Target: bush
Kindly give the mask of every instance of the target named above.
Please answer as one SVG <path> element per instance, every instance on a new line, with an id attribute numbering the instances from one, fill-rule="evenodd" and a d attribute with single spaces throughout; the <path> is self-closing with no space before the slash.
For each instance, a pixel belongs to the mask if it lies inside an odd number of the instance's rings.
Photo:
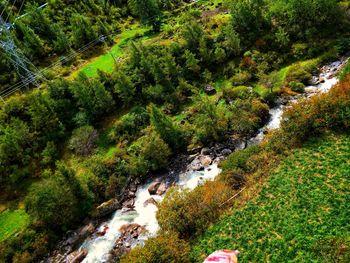
<path id="1" fill-rule="evenodd" d="M 31 187 L 25 201 L 26 211 L 36 218 L 38 220 L 43 221 L 47 225 L 53 228 L 61 228 L 69 225 L 76 220 L 76 216 L 78 212 L 79 203 L 74 194 L 59 178 L 51 178 L 35 184 Z"/>
<path id="2" fill-rule="evenodd" d="M 98 139 L 98 132 L 91 126 L 83 126 L 73 131 L 73 133 L 69 141 L 69 143 L 68 147 L 72 150 L 77 154 L 84 156 L 91 154 L 92 150 L 95 148 L 97 139 Z"/>
<path id="3" fill-rule="evenodd" d="M 189 250 L 190 252 L 189 244 L 183 240 L 179 238 L 177 234 L 172 232 L 167 232 L 169 233 L 162 234 L 154 238 L 152 238 L 146 241 L 144 247 L 137 247 L 134 249 L 127 255 L 122 258 L 120 262 L 123 263 L 131 263 L 129 262 L 138 263 L 156 263 L 163 262 L 176 263 L 174 262 L 188 263 L 190 262 L 189 257 Z"/>
<path id="4" fill-rule="evenodd" d="M 292 91 L 302 93 L 300 92 L 304 92 L 305 86 L 303 83 L 295 81 L 291 81 L 290 83 L 289 81 L 289 87 L 290 87 Z"/>
<path id="5" fill-rule="evenodd" d="M 340 129 L 343 130 L 347 129 L 350 125 L 350 75 L 347 78 L 335 86 L 327 93 L 312 97 L 310 100 L 301 102 L 295 105 L 292 109 L 288 109 L 284 114 L 284 118 L 282 120 L 280 129 L 274 133 L 270 140 L 270 144 L 273 149 L 277 151 L 287 150 L 294 146 L 298 146 L 308 138 L 318 134 L 328 129 L 336 130 Z"/>
<path id="6" fill-rule="evenodd" d="M 142 137 L 138 139 L 135 143 L 130 146 L 129 150 L 132 154 L 136 155 L 135 157 L 145 161 L 145 165 L 147 166 L 149 170 L 154 171 L 166 167 L 168 163 L 168 159 L 171 153 L 169 146 L 160 138 L 159 134 L 155 132 L 151 132 L 151 134 Z"/>
<path id="7" fill-rule="evenodd" d="M 133 137 L 136 135 L 144 128 L 149 124 L 149 115 L 145 108 L 137 106 L 131 109 L 130 112 L 121 117 L 119 121 L 118 119 L 114 124 L 112 129 L 109 135 L 110 138 L 114 140 L 121 140 L 126 137 L 126 138 Z"/>
<path id="8" fill-rule="evenodd" d="M 226 101 L 232 101 L 238 98 L 242 99 L 246 99 L 250 97 L 252 94 L 248 87 L 244 86 L 240 86 L 234 87 L 228 86 L 230 87 L 225 87 L 223 90 L 223 95 Z"/>
<path id="9" fill-rule="evenodd" d="M 207 182 L 203 185 L 198 187 L 191 191 L 185 190 L 181 190 L 177 188 L 173 188 L 169 190 L 164 199 L 159 205 L 159 210 L 157 213 L 157 218 L 162 231 L 169 231 L 177 233 L 182 238 L 191 238 L 201 233 L 213 222 L 217 219 L 221 212 L 220 205 L 229 198 L 232 189 L 222 182 L 215 181 L 213 182 Z"/>

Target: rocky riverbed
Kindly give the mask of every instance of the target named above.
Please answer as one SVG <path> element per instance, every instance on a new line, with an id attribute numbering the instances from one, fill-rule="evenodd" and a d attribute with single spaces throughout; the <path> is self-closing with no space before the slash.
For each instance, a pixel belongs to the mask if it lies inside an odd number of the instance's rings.
<path id="1" fill-rule="evenodd" d="M 120 256 L 129 251 L 138 244 L 142 244 L 147 238 L 156 234 L 159 227 L 156 219 L 157 203 L 161 201 L 169 188 L 174 185 L 185 188 L 193 189 L 206 180 L 212 180 L 221 172 L 217 165 L 234 151 L 241 150 L 252 144 L 259 143 L 268 131 L 279 127 L 284 109 L 301 99 L 310 97 L 321 92 L 327 92 L 333 85 L 337 83 L 336 74 L 346 62 L 345 58 L 321 67 L 320 74 L 312 78 L 310 85 L 305 88 L 305 93 L 294 96 L 278 98 L 277 106 L 270 110 L 270 121 L 258 131 L 256 135 L 250 138 L 231 138 L 224 144 L 214 143 L 206 147 L 193 149 L 186 154 L 176 156 L 169 167 L 168 171 L 152 180 L 142 184 L 137 180 L 129 182 L 128 186 L 125 190 L 123 195 L 118 198 L 112 199 L 98 206 L 96 210 L 95 219 L 90 221 L 73 233 L 69 233 L 67 238 L 59 244 L 57 250 L 44 262 L 68 262 L 72 263 L 83 262 L 89 263 L 102 262 L 115 262 Z M 108 220 L 104 219 L 113 213 L 112 218 Z"/>

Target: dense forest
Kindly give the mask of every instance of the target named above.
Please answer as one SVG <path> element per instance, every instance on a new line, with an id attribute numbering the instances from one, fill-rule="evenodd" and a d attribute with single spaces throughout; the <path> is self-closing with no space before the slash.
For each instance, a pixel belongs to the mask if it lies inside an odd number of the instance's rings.
<path id="1" fill-rule="evenodd" d="M 4 99 L 0 109 L 0 224 L 0 262 L 37 262 L 48 255 L 67 232 L 82 225 L 83 219 L 96 217 L 96 206 L 121 194 L 128 183 L 137 179 L 144 182 L 160 171 L 165 171 L 175 156 L 215 143 L 224 143 L 231 139 L 251 138 L 269 119 L 269 110 L 275 105 L 278 98 L 301 94 L 321 65 L 333 61 L 346 54 L 350 47 L 349 22 L 350 2 L 331 0 L 257 0 L 197 1 L 163 0 L 14 1 L 14 5 L 5 0 L 0 2 L 1 18 L 11 24 L 10 30 L 0 30 L 0 42 L 10 37 L 23 55 L 31 61 L 33 72 L 41 71 L 40 86 L 31 85 Z M 151 239 L 120 260 L 123 262 L 199 262 L 207 248 L 203 244 L 222 229 L 215 229 L 210 233 L 205 230 L 230 208 L 219 205 L 244 185 L 250 186 L 261 183 L 262 174 L 267 177 L 294 148 L 301 147 L 310 138 L 326 133 L 345 132 L 349 125 L 349 65 L 343 70 L 340 84 L 330 92 L 310 101 L 302 102 L 286 113 L 281 129 L 270 134 L 267 143 L 233 153 L 222 165 L 223 171 L 217 180 L 190 191 L 169 190 L 159 208 L 157 216 L 161 229 L 160 236 Z M 4 91 L 21 82 L 20 71 L 15 70 L 12 55 L 0 48 L 0 91 Z M 121 41 L 121 35 L 131 31 L 136 33 L 120 45 L 110 72 L 97 67 L 95 77 L 81 70 L 84 65 L 109 52 Z M 93 42 L 93 47 L 79 54 L 79 49 Z M 224 225 L 236 220 L 225 219 Z M 49 67 L 59 61 L 58 68 Z M 246 256 L 247 261 L 256 260 Z"/>

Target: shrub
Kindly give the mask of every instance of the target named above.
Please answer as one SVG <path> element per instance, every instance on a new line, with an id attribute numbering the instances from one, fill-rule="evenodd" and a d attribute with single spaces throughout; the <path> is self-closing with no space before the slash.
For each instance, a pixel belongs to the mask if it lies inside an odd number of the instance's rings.
<path id="1" fill-rule="evenodd" d="M 246 99 L 250 97 L 252 94 L 248 87 L 244 86 L 239 86 L 235 87 L 227 86 L 229 87 L 224 87 L 223 91 L 223 95 L 226 101 L 232 101 L 238 98 L 242 99 Z"/>
<path id="2" fill-rule="evenodd" d="M 131 263 L 129 262 L 138 263 L 156 263 L 163 262 L 176 263 L 174 262 L 188 263 L 190 262 L 189 257 L 189 250 L 190 252 L 189 244 L 185 241 L 179 238 L 177 234 L 173 232 L 167 232 L 169 233 L 162 234 L 154 238 L 152 238 L 146 241 L 144 247 L 137 247 L 134 249 L 127 255 L 121 259 L 120 263 Z"/>
<path id="3" fill-rule="evenodd" d="M 274 133 L 270 140 L 271 147 L 277 151 L 281 151 L 289 149 L 290 147 L 299 145 L 309 137 L 320 133 L 328 129 L 347 129 L 350 125 L 350 84 L 350 75 L 347 78 L 335 86 L 327 93 L 312 97 L 310 100 L 301 102 L 295 105 L 292 109 L 288 109 L 284 114 L 284 118 L 282 120 L 280 129 Z"/>
<path id="4" fill-rule="evenodd" d="M 155 132 L 151 132 L 151 134 L 143 136 L 137 140 L 134 144 L 130 146 L 129 151 L 137 156 L 134 157 L 141 159 L 145 161 L 147 166 L 151 171 L 155 171 L 162 168 L 166 167 L 168 163 L 168 159 L 171 153 L 169 146 L 160 138 L 159 134 Z"/>
<path id="5" fill-rule="evenodd" d="M 83 126 L 73 131 L 73 133 L 69 141 L 69 146 L 68 144 L 69 149 L 73 150 L 75 153 L 84 156 L 89 155 L 95 147 L 96 146 L 96 142 L 98 138 L 98 132 L 91 126 Z"/>
<path id="6" fill-rule="evenodd" d="M 114 140 L 120 140 L 124 138 L 132 137 L 137 134 L 144 128 L 149 124 L 149 115 L 146 110 L 142 107 L 136 106 L 130 110 L 130 112 L 121 117 L 119 121 L 118 119 L 114 124 L 112 129 L 109 135 L 110 138 Z"/>
<path id="7" fill-rule="evenodd" d="M 300 92 L 304 92 L 305 86 L 303 83 L 295 81 L 291 81 L 290 83 L 289 81 L 289 87 L 290 87 L 292 91 L 298 92 L 302 93 Z"/>
<path id="8" fill-rule="evenodd" d="M 235 75 L 231 78 L 232 83 L 236 86 L 243 85 L 247 83 L 251 80 L 252 76 L 251 75 L 248 71 L 241 71 Z"/>
<path id="9" fill-rule="evenodd" d="M 35 184 L 31 187 L 25 201 L 26 210 L 38 220 L 43 221 L 47 225 L 54 228 L 67 226 L 76 219 L 75 217 L 78 211 L 78 201 L 71 190 L 65 186 L 65 183 L 55 178 L 51 178 Z"/>
<path id="10" fill-rule="evenodd" d="M 220 214 L 220 205 L 229 198 L 231 191 L 230 187 L 222 182 L 215 181 L 213 182 L 207 182 L 203 185 L 198 187 L 191 191 L 185 190 L 181 190 L 177 188 L 173 188 L 169 190 L 164 199 L 159 205 L 159 210 L 157 213 L 157 219 L 163 231 L 169 231 L 177 233 L 182 238 L 193 238 L 193 236 L 199 234 L 208 227 L 210 223 L 215 221 Z"/>

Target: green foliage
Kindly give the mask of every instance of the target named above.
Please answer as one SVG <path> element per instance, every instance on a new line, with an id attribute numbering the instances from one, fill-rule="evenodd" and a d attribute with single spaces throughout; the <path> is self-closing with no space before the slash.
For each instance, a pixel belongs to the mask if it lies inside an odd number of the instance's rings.
<path id="1" fill-rule="evenodd" d="M 142 263 L 147 262 L 147 263 L 170 262 L 176 262 L 189 263 L 190 261 L 188 255 L 189 251 L 189 247 L 188 243 L 178 237 L 176 233 L 169 232 L 160 235 L 154 238 L 152 238 L 146 241 L 144 247 L 138 247 L 134 248 L 131 252 L 121 259 L 120 263 L 130 263 L 128 262 Z"/>
<path id="2" fill-rule="evenodd" d="M 277 131 L 271 139 L 271 147 L 282 151 L 296 145 L 300 145 L 304 141 L 311 136 L 319 134 L 328 129 L 336 130 L 339 129 L 345 129 L 350 125 L 349 120 L 349 101 L 350 91 L 349 80 L 348 78 L 343 81 L 331 89 L 328 93 L 314 97 L 308 102 L 302 102 L 294 106 L 293 110 L 289 110 L 285 113 L 285 117 L 282 121 L 280 131 Z"/>
<path id="3" fill-rule="evenodd" d="M 19 232 L 27 227 L 29 223 L 29 215 L 23 210 L 21 209 L 20 209 L 12 211 L 8 210 L 0 213 L 0 223 L 1 227 L 0 232 L 0 242 L 12 237 L 15 234 Z"/>
<path id="4" fill-rule="evenodd" d="M 286 158 L 278 170 L 271 176 L 258 197 L 251 200 L 244 207 L 233 210 L 231 214 L 222 219 L 205 233 L 198 241 L 191 251 L 194 262 L 202 262 L 203 258 L 219 247 L 229 247 L 241 250 L 240 261 L 269 261 L 284 262 L 289 261 L 346 262 L 348 247 L 347 243 L 343 242 L 343 238 L 349 235 L 349 228 L 347 211 L 349 210 L 349 196 L 345 193 L 349 192 L 349 168 L 345 161 L 349 158 L 350 141 L 348 136 L 331 137 L 315 140 L 302 149 L 295 151 L 291 156 Z M 323 252 L 324 244 L 329 244 Z M 330 243 L 331 239 L 339 241 Z"/>
<path id="5" fill-rule="evenodd" d="M 171 119 L 167 116 L 158 108 L 153 104 L 151 104 L 148 108 L 150 114 L 150 118 L 151 124 L 154 128 L 154 129 L 167 144 L 173 149 L 178 149 L 184 146 L 185 142 L 182 134 L 178 127 L 173 123 Z"/>
<path id="6" fill-rule="evenodd" d="M 289 35 L 295 39 L 302 39 L 316 36 L 321 31 L 325 32 L 325 29 L 331 29 L 339 23 L 341 16 L 338 4 L 336 0 L 319 0 L 315 1 L 311 0 L 279 0 L 275 1 L 268 1 L 269 5 L 268 16 L 274 19 L 275 23 L 281 27 Z"/>
<path id="7" fill-rule="evenodd" d="M 61 164 L 59 164 L 58 169 L 55 174 L 49 178 L 37 183 L 35 183 L 31 186 L 28 194 L 25 200 L 26 211 L 36 219 L 41 221 L 51 228 L 63 230 L 65 229 L 74 222 L 78 222 L 91 207 L 91 199 L 87 196 L 86 192 L 82 189 L 73 172 Z"/>
<path id="8" fill-rule="evenodd" d="M 54 142 L 50 141 L 49 141 L 44 149 L 41 154 L 42 156 L 41 164 L 46 165 L 53 165 L 57 159 L 58 157 L 58 151 L 56 146 Z"/>
<path id="9" fill-rule="evenodd" d="M 244 40 L 246 44 L 250 42 L 255 40 L 261 33 L 265 23 L 262 11 L 263 9 L 263 0 L 240 0 L 238 1 L 233 1 L 231 6 L 232 22 L 233 29 L 239 34 L 240 38 Z"/>
<path id="10" fill-rule="evenodd" d="M 128 0 L 128 4 L 133 13 L 134 14 L 139 17 L 140 17 L 143 23 L 152 25 L 153 29 L 153 30 L 158 32 L 160 30 L 161 18 L 161 11 L 158 5 L 158 1 L 154 0 Z"/>
<path id="11" fill-rule="evenodd" d="M 166 167 L 168 163 L 168 159 L 171 153 L 169 146 L 164 142 L 156 132 L 151 132 L 151 134 L 148 134 L 139 138 L 135 143 L 130 146 L 130 151 L 135 154 L 137 158 L 144 161 L 145 163 L 144 165 L 147 170 L 155 171 Z"/>
<path id="12" fill-rule="evenodd" d="M 96 141 L 98 138 L 98 134 L 96 130 L 91 126 L 83 126 L 73 131 L 72 135 L 69 141 L 69 146 L 68 144 L 69 149 L 74 151 L 76 154 L 85 156 L 91 154 L 92 150 L 96 147 Z"/>
<path id="13" fill-rule="evenodd" d="M 295 81 L 290 81 L 292 82 L 288 82 L 290 83 L 288 84 L 292 91 L 299 92 L 304 92 L 305 86 L 303 83 Z"/>
<path id="14" fill-rule="evenodd" d="M 133 138 L 138 135 L 140 131 L 146 127 L 150 123 L 150 118 L 148 113 L 145 108 L 137 106 L 130 110 L 127 114 L 123 115 L 120 119 L 115 122 L 110 132 L 109 137 L 114 140 L 121 140 L 124 138 Z"/>
<path id="15" fill-rule="evenodd" d="M 212 140 L 218 141 L 223 138 L 227 130 L 228 130 L 229 120 L 232 116 L 230 112 L 226 106 L 223 102 L 217 103 L 211 100 L 207 97 L 198 97 L 198 98 L 194 106 L 197 112 L 194 117 L 193 121 L 195 128 L 195 135 L 200 142 L 207 143 Z"/>
<path id="16" fill-rule="evenodd" d="M 93 121 L 97 118 L 109 112 L 113 109 L 114 102 L 111 94 L 98 80 L 94 79 L 90 79 L 82 73 L 79 76 L 79 80 L 75 81 L 71 87 L 71 90 L 77 102 L 81 109 L 86 115 L 88 121 Z"/>
<path id="17" fill-rule="evenodd" d="M 208 227 L 211 222 L 215 221 L 220 214 L 220 205 L 229 198 L 230 188 L 222 182 L 208 182 L 203 185 L 196 188 L 192 191 L 185 190 L 174 188 L 168 191 L 163 201 L 159 205 L 159 210 L 157 213 L 157 219 L 163 232 L 164 231 L 176 232 L 181 238 L 192 238 L 196 235 L 201 233 Z"/>

